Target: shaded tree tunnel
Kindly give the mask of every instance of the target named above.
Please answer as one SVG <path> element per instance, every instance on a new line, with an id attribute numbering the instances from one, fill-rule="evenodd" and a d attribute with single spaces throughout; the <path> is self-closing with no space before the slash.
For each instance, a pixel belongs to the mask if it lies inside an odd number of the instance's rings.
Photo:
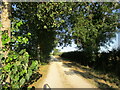
<path id="1" fill-rule="evenodd" d="M 100 48 L 100 46 L 105 46 L 106 42 L 107 42 L 114 36 L 116 32 L 116 28 L 119 28 L 118 15 L 119 17 L 117 10 L 119 10 L 119 2 L 114 3 L 110 2 L 93 2 L 95 3 L 89 2 L 76 3 L 70 2 L 67 3 L 53 2 L 7 2 L 8 7 L 9 6 L 11 5 L 11 10 L 7 10 L 9 9 L 7 8 L 4 7 L 5 2 L 2 2 L 2 10 L 1 16 L 2 16 L 6 17 L 1 17 L 1 21 L 0 25 L 1 29 L 0 40 L 0 58 L 2 66 L 1 72 L 2 71 L 3 71 L 1 75 L 2 79 L 0 83 L 1 86 L 9 76 L 11 76 L 9 79 L 10 87 L 15 88 L 20 88 L 24 86 L 28 81 L 29 83 L 30 78 L 38 68 L 38 65 L 44 62 L 47 63 L 48 61 L 49 56 L 51 52 L 58 44 L 58 42 L 60 46 L 64 45 L 66 46 L 71 44 L 73 39 L 79 50 L 81 50 L 86 53 L 82 56 L 86 56 L 87 55 L 86 59 L 80 62 L 89 65 L 94 66 L 92 63 L 96 61 L 99 54 L 97 54 Z M 78 54 L 79 59 L 80 57 L 84 53 L 78 52 L 74 52 L 74 54 L 76 53 L 75 57 L 72 57 L 77 60 L 76 58 Z M 5 29 L 5 28 L 4 24 L 6 22 L 8 23 L 11 22 L 9 25 L 7 23 L 8 26 L 11 25 L 11 27 Z M 8 33 L 3 33 L 4 29 L 8 31 Z M 6 8 L 6 12 L 6 16 L 4 16 L 4 11 Z M 5 18 L 8 20 L 10 19 L 10 21 L 5 21 L 4 20 Z M 9 52 L 5 55 L 1 55 L 6 52 Z M 71 58 L 67 53 L 66 56 Z M 71 52 L 69 54 L 72 56 Z M 99 63 L 103 60 L 99 59 L 101 60 Z"/>

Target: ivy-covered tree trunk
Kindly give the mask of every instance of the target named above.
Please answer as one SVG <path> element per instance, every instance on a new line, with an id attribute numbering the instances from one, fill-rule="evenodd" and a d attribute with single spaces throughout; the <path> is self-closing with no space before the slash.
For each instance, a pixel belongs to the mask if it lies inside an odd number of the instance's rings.
<path id="1" fill-rule="evenodd" d="M 2 47 L 2 43 L 1 36 L 2 38 L 1 33 L 2 35 L 1 30 L 1 20 L 0 23 L 0 56 L 2 52 L 1 51 Z M 0 4 L 0 21 L 1 19 L 2 6 L 0 2 Z M 0 67 L 2 67 L 1 58 L 0 60 Z"/>
<path id="2" fill-rule="evenodd" d="M 1 31 L 6 32 L 7 32 L 9 37 L 11 36 L 10 30 L 11 24 L 10 19 L 11 5 L 9 2 L 5 1 L 4 3 L 3 1 L 2 7 L 1 20 L 2 28 L 1 26 Z M 6 58 L 7 57 L 8 51 L 10 50 L 6 51 L 4 54 Z M 1 44 L 0 45 L 1 49 L 3 47 L 2 44 L 1 38 L 0 40 Z"/>
<path id="3" fill-rule="evenodd" d="M 2 7 L 1 20 L 1 25 L 2 23 L 1 29 L 0 42 L 0 49 L 3 49 L 4 47 L 2 44 L 2 42 L 5 40 L 2 40 L 2 33 L 7 33 L 7 34 L 10 39 L 11 34 L 10 30 L 11 24 L 10 19 L 11 7 L 11 3 L 10 3 L 6 1 L 4 1 L 3 3 L 2 1 L 1 9 Z M 6 48 L 5 46 L 6 50 L 4 52 L 1 50 L 0 54 L 4 54 L 5 59 L 6 58 L 8 54 L 9 50 L 9 49 L 8 45 Z M 6 81 L 9 82 L 10 82 L 9 76 Z M 8 42 L 9 42 L 9 41 L 8 40 Z M 1 62 L 1 61 L 0 60 L 0 62 Z M 2 64 L 1 63 L 1 65 L 2 65 Z"/>

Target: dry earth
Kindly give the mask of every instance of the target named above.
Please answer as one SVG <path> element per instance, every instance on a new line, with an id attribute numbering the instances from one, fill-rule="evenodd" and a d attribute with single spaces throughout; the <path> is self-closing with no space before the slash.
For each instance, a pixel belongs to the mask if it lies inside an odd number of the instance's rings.
<path id="1" fill-rule="evenodd" d="M 45 80 L 43 81 L 42 86 L 43 88 L 45 85 L 49 85 L 50 88 L 96 88 L 96 87 L 88 82 L 88 80 L 79 75 L 78 75 L 67 66 L 62 63 L 63 62 L 57 61 L 55 62 L 51 62 L 49 68 L 47 76 Z M 36 89 L 37 88 L 41 88 L 38 84 L 40 83 L 37 83 Z"/>

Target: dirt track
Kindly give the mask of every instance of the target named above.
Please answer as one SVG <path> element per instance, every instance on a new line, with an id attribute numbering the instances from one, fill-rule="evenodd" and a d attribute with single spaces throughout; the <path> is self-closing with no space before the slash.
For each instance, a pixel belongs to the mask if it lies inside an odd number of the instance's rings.
<path id="1" fill-rule="evenodd" d="M 67 66 L 65 65 L 61 62 L 51 62 L 50 65 L 49 69 L 48 74 L 42 85 L 43 87 L 46 83 L 47 84 L 51 87 L 49 88 L 96 88 L 96 87 L 90 84 L 86 79 L 79 75 L 79 76 Z"/>

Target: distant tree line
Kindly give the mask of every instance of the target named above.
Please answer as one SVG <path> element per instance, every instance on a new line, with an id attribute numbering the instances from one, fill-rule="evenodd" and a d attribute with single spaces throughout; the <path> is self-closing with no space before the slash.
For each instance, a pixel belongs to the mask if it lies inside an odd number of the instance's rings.
<path id="1" fill-rule="evenodd" d="M 94 61 L 92 58 L 94 56 L 88 57 L 86 52 L 82 51 L 76 51 L 70 52 L 66 52 L 61 55 L 61 57 L 68 59 L 68 60 L 77 62 L 81 64 L 82 65 L 88 66 L 97 70 L 100 70 L 104 72 L 111 72 L 119 76 L 120 78 L 120 69 L 119 71 L 120 67 L 120 50 L 111 50 L 113 51 L 98 53 L 96 53 L 97 56 Z"/>

